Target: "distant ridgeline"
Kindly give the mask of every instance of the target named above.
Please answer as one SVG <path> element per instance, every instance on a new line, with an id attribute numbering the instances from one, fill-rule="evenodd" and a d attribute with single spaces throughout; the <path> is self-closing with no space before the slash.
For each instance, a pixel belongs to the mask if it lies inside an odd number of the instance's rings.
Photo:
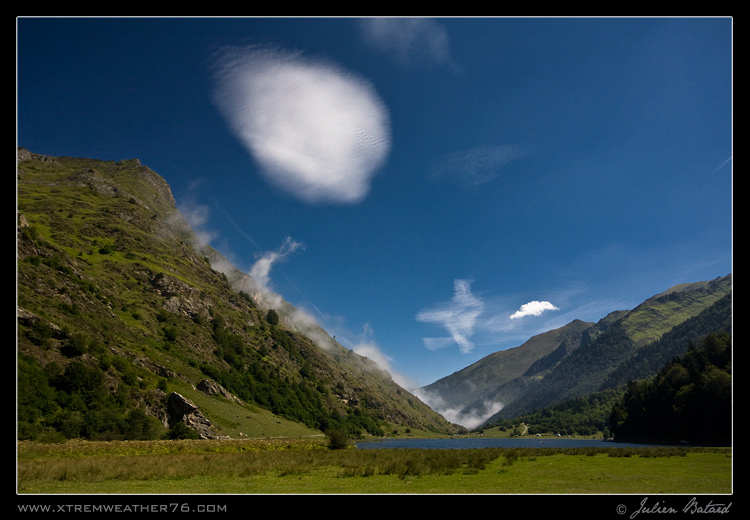
<path id="1" fill-rule="evenodd" d="M 482 427 L 513 428 L 522 422 L 527 425 L 529 433 L 549 432 L 568 434 L 591 434 L 602 431 L 609 435 L 611 426 L 622 436 L 634 436 L 632 428 L 635 417 L 626 423 L 624 416 L 627 408 L 619 402 L 627 388 L 633 389 L 632 381 L 650 380 L 677 358 L 693 350 L 702 351 L 704 342 L 725 341 L 731 353 L 732 307 L 732 275 L 709 281 L 678 285 L 649 299 L 632 310 L 613 312 L 595 324 L 576 320 L 561 328 L 535 336 L 521 346 L 492 354 L 461 370 L 424 388 L 426 392 L 438 395 L 451 408 L 463 408 L 467 414 L 489 410 L 492 403 L 501 408 L 496 414 L 489 413 Z M 731 383 L 731 364 L 719 367 Z M 692 386 L 683 392 L 693 391 L 705 387 L 691 380 Z M 610 426 L 610 415 L 617 404 L 619 412 Z M 647 418 L 640 418 L 641 429 L 645 431 Z M 683 435 L 693 439 L 700 437 L 693 429 L 691 435 Z M 730 424 L 731 416 L 726 415 L 724 425 Z M 726 429 L 718 426 L 712 430 L 717 433 Z M 654 425 L 654 438 L 661 428 Z M 682 418 L 688 417 L 683 406 Z"/>

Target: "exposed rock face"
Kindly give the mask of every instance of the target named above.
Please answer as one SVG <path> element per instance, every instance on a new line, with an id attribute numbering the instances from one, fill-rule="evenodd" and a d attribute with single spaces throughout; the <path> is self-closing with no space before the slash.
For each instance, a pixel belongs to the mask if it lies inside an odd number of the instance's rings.
<path id="1" fill-rule="evenodd" d="M 167 405 L 167 409 L 169 424 L 172 425 L 178 422 L 182 422 L 197 432 L 201 439 L 212 439 L 227 438 L 218 434 L 211 423 L 201 412 L 198 406 L 194 403 L 180 394 L 173 392 L 169 397 Z"/>
<path id="2" fill-rule="evenodd" d="M 17 318 L 19 322 L 24 323 L 28 326 L 33 326 L 37 323 L 41 323 L 49 327 L 52 333 L 52 337 L 59 338 L 65 337 L 65 333 L 55 324 L 47 321 L 33 313 L 21 307 L 17 307 Z"/>
<path id="3" fill-rule="evenodd" d="M 210 303 L 201 297 L 200 291 L 183 282 L 175 277 L 160 273 L 154 277 L 151 283 L 158 294 L 165 298 L 163 305 L 164 309 L 171 313 L 183 315 L 193 318 L 199 317 L 205 319 L 209 319 L 209 313 Z"/>
<path id="4" fill-rule="evenodd" d="M 142 367 L 159 376 L 164 378 L 173 379 L 179 378 L 183 379 L 181 375 L 176 372 L 146 358 L 138 357 L 132 360 L 134 365 Z"/>
<path id="5" fill-rule="evenodd" d="M 17 149 L 18 158 L 18 162 L 26 161 L 31 160 L 37 160 L 41 162 L 46 162 L 55 163 L 56 161 L 54 157 L 51 157 L 40 154 L 32 153 L 28 149 L 22 148 Z"/>
<path id="6" fill-rule="evenodd" d="M 229 392 L 220 385 L 214 381 L 209 379 L 204 379 L 197 385 L 197 389 L 211 396 L 215 395 L 219 395 L 229 400 L 237 403 L 242 405 L 242 401 L 240 399 Z"/>

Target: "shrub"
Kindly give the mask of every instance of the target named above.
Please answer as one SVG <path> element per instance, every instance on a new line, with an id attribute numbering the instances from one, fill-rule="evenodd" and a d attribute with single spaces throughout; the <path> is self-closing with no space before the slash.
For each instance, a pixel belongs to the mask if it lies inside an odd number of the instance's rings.
<path id="1" fill-rule="evenodd" d="M 269 324 L 274 325 L 278 325 L 279 323 L 279 318 L 278 314 L 274 309 L 270 309 L 267 314 L 266 316 L 266 320 Z"/>
<path id="2" fill-rule="evenodd" d="M 330 449 L 344 449 L 348 447 L 350 443 L 349 435 L 345 430 L 341 429 L 327 430 L 325 434 L 328 439 Z"/>
<path id="3" fill-rule="evenodd" d="M 181 422 L 177 422 L 170 428 L 167 434 L 167 438 L 171 440 L 188 439 L 198 439 L 199 435 L 196 431 L 185 424 Z"/>

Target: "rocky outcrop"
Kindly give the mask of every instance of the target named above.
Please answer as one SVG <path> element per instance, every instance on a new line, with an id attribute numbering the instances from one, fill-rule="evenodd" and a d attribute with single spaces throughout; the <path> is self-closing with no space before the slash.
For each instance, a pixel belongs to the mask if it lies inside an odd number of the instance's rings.
<path id="1" fill-rule="evenodd" d="M 59 339 L 64 338 L 66 335 L 62 329 L 54 323 L 50 322 L 23 308 L 17 306 L 17 318 L 20 323 L 32 328 L 43 328 L 45 327 L 49 329 L 50 336 Z"/>
<path id="2" fill-rule="evenodd" d="M 152 288 L 161 296 L 165 298 L 163 305 L 164 309 L 171 313 L 190 317 L 192 319 L 196 318 L 209 319 L 210 315 L 209 309 L 211 304 L 201 297 L 200 291 L 175 277 L 160 273 L 155 276 L 151 282 Z"/>
<path id="3" fill-rule="evenodd" d="M 137 357 L 131 361 L 134 365 L 139 366 L 163 378 L 172 379 L 185 379 L 173 370 L 172 370 L 149 359 L 141 357 Z"/>
<path id="4" fill-rule="evenodd" d="M 42 162 L 53 163 L 58 164 L 55 158 L 40 154 L 32 153 L 27 149 L 20 147 L 17 150 L 17 159 L 19 163 L 25 161 L 34 160 Z"/>
<path id="5" fill-rule="evenodd" d="M 220 385 L 214 381 L 209 379 L 205 379 L 198 383 L 196 388 L 210 396 L 220 395 L 228 400 L 239 404 L 243 404 L 240 399 L 229 392 Z"/>
<path id="6" fill-rule="evenodd" d="M 215 430 L 212 424 L 202 413 L 197 405 L 177 392 L 173 392 L 168 398 L 167 409 L 168 420 L 170 426 L 180 421 L 196 431 L 201 439 L 213 439 L 228 438 L 225 436 L 219 435 Z"/>

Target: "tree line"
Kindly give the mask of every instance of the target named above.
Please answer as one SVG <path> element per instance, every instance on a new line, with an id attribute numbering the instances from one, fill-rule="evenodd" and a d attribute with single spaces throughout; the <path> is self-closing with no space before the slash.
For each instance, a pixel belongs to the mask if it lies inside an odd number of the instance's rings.
<path id="1" fill-rule="evenodd" d="M 600 434 L 604 437 L 622 441 L 674 443 L 685 442 L 725 445 L 731 443 L 732 397 L 731 365 L 732 355 L 731 335 L 725 331 L 707 335 L 699 345 L 689 341 L 685 354 L 673 357 L 655 376 L 622 384 L 612 388 L 570 400 L 509 419 L 501 419 L 484 427 L 494 427 L 520 435 L 523 430 L 519 425 L 526 424 L 526 434 L 559 434 L 565 436 L 584 436 Z"/>
<path id="2" fill-rule="evenodd" d="M 730 334 L 722 332 L 708 335 L 698 348 L 691 342 L 686 353 L 666 364 L 656 376 L 647 380 L 630 382 L 623 397 L 613 408 L 609 421 L 611 430 L 617 440 L 634 440 L 654 442 L 682 442 L 730 445 L 732 436 L 732 383 L 731 379 L 732 347 Z"/>

